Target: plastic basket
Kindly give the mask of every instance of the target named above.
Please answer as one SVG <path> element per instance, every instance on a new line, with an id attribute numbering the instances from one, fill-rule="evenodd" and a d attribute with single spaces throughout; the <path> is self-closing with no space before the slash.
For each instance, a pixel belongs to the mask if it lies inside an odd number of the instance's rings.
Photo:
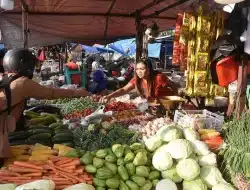
<path id="1" fill-rule="evenodd" d="M 199 129 L 200 128 L 214 129 L 217 131 L 222 131 L 222 127 L 224 120 L 224 116 L 221 116 L 217 114 L 211 112 L 207 110 L 176 110 L 175 113 L 174 118 L 174 122 L 178 123 L 179 125 L 183 127 L 194 126 Z M 199 115 L 199 117 L 195 117 L 195 115 Z"/>

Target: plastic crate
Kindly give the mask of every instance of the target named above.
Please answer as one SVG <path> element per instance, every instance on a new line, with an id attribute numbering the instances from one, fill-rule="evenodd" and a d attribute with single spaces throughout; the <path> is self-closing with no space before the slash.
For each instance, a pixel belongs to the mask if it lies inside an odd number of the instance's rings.
<path id="1" fill-rule="evenodd" d="M 224 116 L 221 116 L 217 114 L 211 112 L 207 110 L 176 110 L 175 113 L 174 118 L 174 122 L 178 123 L 179 125 L 183 127 L 194 126 L 199 129 L 199 128 L 214 129 L 217 131 L 222 131 L 222 127 L 224 120 Z M 192 117 L 192 115 L 197 115 L 198 113 L 200 117 L 198 118 Z M 185 119 L 185 117 L 191 118 L 189 119 Z"/>

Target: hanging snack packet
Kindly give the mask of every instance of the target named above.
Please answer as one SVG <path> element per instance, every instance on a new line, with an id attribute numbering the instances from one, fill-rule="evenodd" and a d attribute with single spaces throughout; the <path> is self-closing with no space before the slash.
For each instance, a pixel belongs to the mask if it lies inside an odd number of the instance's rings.
<path id="1" fill-rule="evenodd" d="M 197 56 L 196 63 L 196 67 L 195 67 L 197 71 L 206 71 L 207 69 L 208 61 L 209 57 L 208 53 L 198 53 Z"/>
<path id="2" fill-rule="evenodd" d="M 205 71 L 196 71 L 194 77 L 194 94 L 197 96 L 206 96 L 208 92 L 207 91 L 207 80 L 206 82 L 207 72 Z"/>

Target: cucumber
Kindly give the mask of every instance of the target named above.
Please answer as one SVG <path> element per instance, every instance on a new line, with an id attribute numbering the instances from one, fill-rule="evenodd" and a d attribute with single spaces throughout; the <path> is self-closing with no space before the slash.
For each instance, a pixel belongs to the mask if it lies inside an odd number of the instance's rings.
<path id="1" fill-rule="evenodd" d="M 18 141 L 9 142 L 10 146 L 21 145 L 23 145 L 27 144 L 27 140 L 16 140 Z"/>
<path id="2" fill-rule="evenodd" d="M 69 141 L 73 141 L 73 134 L 65 133 L 58 133 L 60 134 L 56 134 L 52 139 L 52 143 L 56 144 L 57 143 L 65 142 Z"/>
<path id="3" fill-rule="evenodd" d="M 63 125 L 61 126 L 59 126 L 54 129 L 55 131 L 64 129 L 68 129 L 68 127 Z"/>
<path id="4" fill-rule="evenodd" d="M 29 137 L 29 140 L 39 140 L 37 141 L 42 140 L 49 140 L 50 139 L 52 135 L 49 133 L 39 133 L 41 134 L 36 134 Z"/>
<path id="5" fill-rule="evenodd" d="M 53 131 L 49 129 L 32 129 L 28 131 L 31 132 L 34 136 L 35 134 L 48 133 L 53 134 Z"/>
<path id="6" fill-rule="evenodd" d="M 63 126 L 63 124 L 61 123 L 54 123 L 50 125 L 49 124 L 49 128 L 54 129 L 58 127 Z"/>
<path id="7" fill-rule="evenodd" d="M 50 129 L 50 128 L 47 127 L 48 126 L 42 125 L 40 124 L 40 125 L 31 125 L 29 126 L 29 129 Z M 52 130 L 52 129 L 51 129 Z"/>
<path id="8" fill-rule="evenodd" d="M 8 137 L 8 138 L 10 142 L 18 140 L 25 140 L 29 138 L 29 137 L 33 134 L 27 131 L 24 132 L 20 133 L 15 134 L 17 135 L 12 135 Z"/>
<path id="9" fill-rule="evenodd" d="M 72 131 L 71 131 L 68 129 L 61 129 L 53 131 L 56 133 L 54 134 L 57 134 L 64 133 L 73 134 Z"/>
<path id="10" fill-rule="evenodd" d="M 8 133 L 8 135 L 9 137 L 14 136 L 20 135 L 27 134 L 27 131 L 15 131 L 17 132 L 12 132 Z M 28 133 L 29 133 L 29 132 L 28 131 Z"/>

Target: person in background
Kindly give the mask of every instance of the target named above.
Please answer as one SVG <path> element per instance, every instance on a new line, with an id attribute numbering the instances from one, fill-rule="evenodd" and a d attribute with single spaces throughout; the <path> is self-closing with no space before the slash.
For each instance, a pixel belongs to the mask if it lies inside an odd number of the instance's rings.
<path id="1" fill-rule="evenodd" d="M 103 93 L 104 90 L 105 92 L 107 85 L 107 81 L 104 73 L 100 67 L 100 66 L 99 62 L 95 61 L 92 64 L 92 71 L 91 75 L 92 81 L 91 81 L 88 89 L 91 93 L 95 94 L 99 94 Z"/>
<path id="2" fill-rule="evenodd" d="M 3 60 L 5 54 L 5 50 L 0 50 L 0 73 L 4 73 Z"/>
<path id="3" fill-rule="evenodd" d="M 135 67 L 135 71 L 134 78 L 132 78 L 128 84 L 122 88 L 108 95 L 101 98 L 99 102 L 104 103 L 108 101 L 112 98 L 115 98 L 124 95 L 128 93 L 134 89 L 136 89 L 138 95 L 151 101 L 159 98 L 163 96 L 171 96 L 176 95 L 178 94 L 178 90 L 174 83 L 169 79 L 163 73 L 156 71 L 153 70 L 152 64 L 150 60 L 141 60 L 136 63 Z"/>
<path id="4" fill-rule="evenodd" d="M 94 61 L 94 60 L 90 55 L 88 58 L 87 56 L 86 63 L 86 75 L 87 89 L 90 90 L 88 88 L 90 79 L 92 78 L 90 78 L 92 71 L 92 64 Z"/>
<path id="5" fill-rule="evenodd" d="M 33 76 L 34 69 L 37 62 L 37 58 L 27 49 L 17 49 L 7 52 L 3 61 L 3 66 L 7 73 L 2 76 L 2 80 L 8 78 L 7 82 L 9 85 L 9 90 L 0 89 L 0 129 L 1 127 L 0 136 L 0 161 L 6 158 L 11 156 L 10 146 L 8 140 L 8 133 L 16 130 L 16 125 L 21 117 L 25 108 L 25 103 L 28 98 L 43 99 L 69 98 L 90 96 L 90 93 L 83 89 L 72 90 L 70 89 L 64 89 L 50 88 L 43 86 L 36 82 L 32 80 Z"/>

